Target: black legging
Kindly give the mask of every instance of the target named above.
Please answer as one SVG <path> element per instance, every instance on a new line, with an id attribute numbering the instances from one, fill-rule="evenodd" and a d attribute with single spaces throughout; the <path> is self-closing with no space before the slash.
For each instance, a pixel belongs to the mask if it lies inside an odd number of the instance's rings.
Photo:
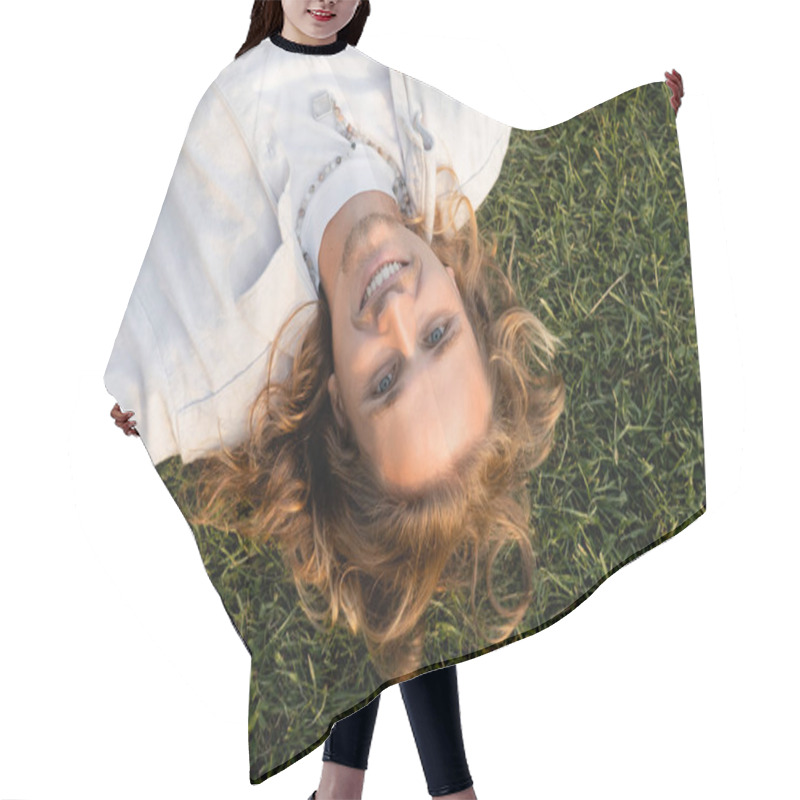
<path id="1" fill-rule="evenodd" d="M 400 684 L 400 688 L 426 778 L 429 794 L 434 797 L 461 791 L 473 785 L 466 759 L 461 729 L 456 670 L 453 666 L 434 670 Z M 368 757 L 380 700 L 379 695 L 370 704 L 335 724 L 324 746 L 323 761 L 329 761 L 363 770 L 367 769 Z"/>

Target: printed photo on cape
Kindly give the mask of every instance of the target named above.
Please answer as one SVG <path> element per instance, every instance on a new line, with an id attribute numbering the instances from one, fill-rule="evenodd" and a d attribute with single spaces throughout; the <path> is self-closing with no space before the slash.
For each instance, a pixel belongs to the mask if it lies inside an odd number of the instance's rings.
<path id="1" fill-rule="evenodd" d="M 315 85 L 307 79 L 260 87 L 288 131 L 263 126 L 265 107 L 247 100 L 262 59 L 288 57 L 267 41 L 220 75 L 198 106 L 109 365 L 106 385 L 124 409 L 135 408 L 143 442 L 194 533 L 204 565 L 252 659 L 249 732 L 251 781 L 265 780 L 321 744 L 333 724 L 399 680 L 473 657 L 532 634 L 566 615 L 619 567 L 681 530 L 705 510 L 702 420 L 685 201 L 673 110 L 663 83 L 641 86 L 545 131 L 513 130 L 359 54 Z M 351 82 L 366 80 L 373 93 L 351 91 Z"/>

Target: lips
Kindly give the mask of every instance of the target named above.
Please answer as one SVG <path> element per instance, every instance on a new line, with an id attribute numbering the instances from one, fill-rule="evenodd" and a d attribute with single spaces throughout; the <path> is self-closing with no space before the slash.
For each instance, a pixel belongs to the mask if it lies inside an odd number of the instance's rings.
<path id="1" fill-rule="evenodd" d="M 313 18 L 319 21 L 325 22 L 330 20 L 336 15 L 331 12 L 311 9 L 307 11 Z"/>
<path id="2" fill-rule="evenodd" d="M 397 276 L 404 268 L 408 266 L 408 262 L 392 259 L 394 260 L 383 260 L 371 273 L 365 290 L 362 295 L 360 311 L 374 298 L 380 295 L 387 290 L 390 285 L 395 282 Z"/>
<path id="3" fill-rule="evenodd" d="M 358 233 L 359 245 L 349 257 L 350 267 L 353 271 L 359 294 L 353 296 L 353 312 L 359 316 L 368 306 L 372 306 L 389 288 L 406 275 L 407 268 L 411 267 L 416 276 L 419 271 L 419 259 L 408 246 L 398 239 L 396 233 L 403 230 L 403 226 L 398 220 L 379 213 L 374 213 Z M 413 281 L 415 276 L 408 276 Z"/>

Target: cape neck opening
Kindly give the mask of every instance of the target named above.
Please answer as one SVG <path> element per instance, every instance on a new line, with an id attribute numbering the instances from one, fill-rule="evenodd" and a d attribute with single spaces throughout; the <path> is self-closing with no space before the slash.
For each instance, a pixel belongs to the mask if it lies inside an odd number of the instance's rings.
<path id="1" fill-rule="evenodd" d="M 307 45 L 294 42 L 284 37 L 279 33 L 275 33 L 270 37 L 270 41 L 276 46 L 289 52 L 311 55 L 331 55 L 336 54 L 342 51 L 347 47 L 347 43 L 346 39 L 338 39 L 333 43 L 322 45 Z"/>

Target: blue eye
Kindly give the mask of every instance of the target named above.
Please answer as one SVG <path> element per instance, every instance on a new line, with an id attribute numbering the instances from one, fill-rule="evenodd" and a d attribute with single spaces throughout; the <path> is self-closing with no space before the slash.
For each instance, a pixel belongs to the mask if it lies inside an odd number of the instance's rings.
<path id="1" fill-rule="evenodd" d="M 430 344 L 438 344 L 444 336 L 446 328 L 443 324 L 435 328 L 429 337 Z"/>
<path id="2" fill-rule="evenodd" d="M 389 390 L 391 386 L 393 381 L 393 377 L 394 373 L 393 372 L 384 376 L 379 383 L 377 389 L 377 394 L 382 394 Z"/>

